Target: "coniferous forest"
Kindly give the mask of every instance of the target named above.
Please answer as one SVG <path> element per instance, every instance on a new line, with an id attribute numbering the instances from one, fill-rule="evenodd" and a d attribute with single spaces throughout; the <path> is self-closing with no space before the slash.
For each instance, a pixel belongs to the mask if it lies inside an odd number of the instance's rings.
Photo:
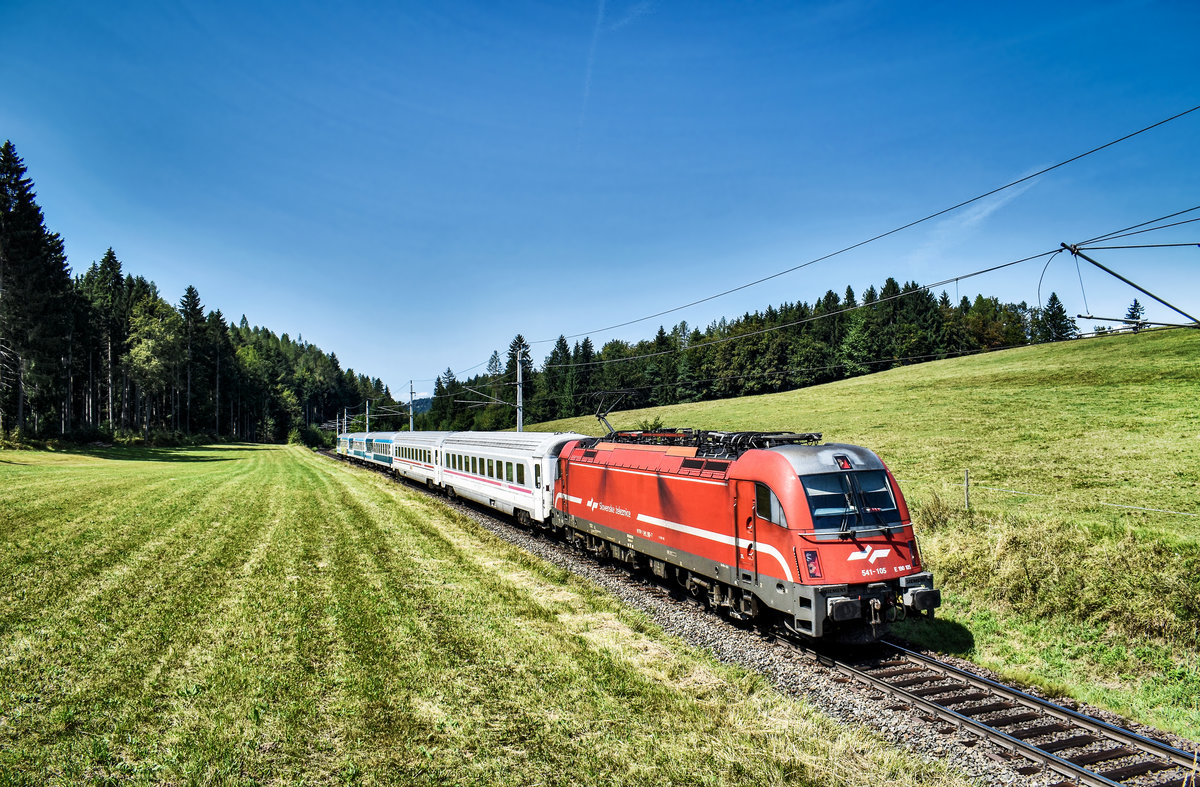
<path id="1" fill-rule="evenodd" d="M 111 247 L 83 273 L 72 276 L 61 237 L 48 229 L 27 170 L 10 141 L 0 147 L 0 433 L 85 440 L 118 437 L 321 441 L 315 427 L 345 412 L 359 415 L 350 428 L 362 430 L 365 401 L 378 413 L 396 412 L 395 401 L 380 379 L 341 369 L 335 354 L 248 323 L 229 324 L 220 310 L 206 310 L 196 289 L 190 285 L 175 304 L 162 297 L 154 283 L 127 271 Z M 617 404 L 624 409 L 782 391 L 963 354 L 1075 337 L 1079 331 L 1054 292 L 1042 309 L 979 295 L 954 302 L 944 291 L 938 297 L 915 282 L 900 283 L 889 277 L 878 290 L 872 284 L 859 297 L 849 285 L 841 296 L 831 290 L 813 302 L 786 303 L 696 329 L 683 322 L 641 341 L 610 340 L 597 350 L 588 336 L 571 343 L 561 335 L 540 367 L 534 366 L 530 344 L 518 334 L 503 355 L 494 352 L 483 373 L 459 381 L 449 368 L 436 380 L 430 409 L 416 417 L 417 429 L 507 429 L 516 424 L 517 364 L 521 365 L 525 423 L 577 416 Z M 384 415 L 370 419 L 374 430 L 406 428 L 406 418 Z"/>
<path id="2" fill-rule="evenodd" d="M 630 409 L 792 390 L 905 365 L 1010 347 L 1075 338 L 1080 332 L 1055 293 L 1051 293 L 1044 308 L 1007 303 L 982 295 L 953 302 L 944 291 L 939 297 L 914 282 L 901 284 L 889 277 L 879 290 L 870 285 L 859 299 L 849 285 L 841 296 L 831 290 L 813 303 L 786 303 L 731 320 L 721 319 L 701 330 L 681 321 L 669 331 L 660 326 L 654 337 L 633 343 L 613 339 L 597 350 L 588 336 L 571 344 L 561 335 L 539 370 L 533 367 L 530 344 L 519 334 L 511 343 L 504 360 L 495 352 L 483 373 L 460 382 L 449 368 L 436 382 L 431 409 L 417 419 L 418 429 L 502 429 L 515 424 L 517 362 L 522 364 L 524 420 L 528 423 L 580 416 L 611 408 Z"/>
<path id="3" fill-rule="evenodd" d="M 1050 293 L 1045 309 L 1007 303 L 982 295 L 953 302 L 944 291 L 938 297 L 914 282 L 902 284 L 889 277 L 878 290 L 870 285 L 860 298 L 849 285 L 841 296 L 831 290 L 813 303 L 786 303 L 730 320 L 721 319 L 700 330 L 682 322 L 668 330 L 660 326 L 654 337 L 634 343 L 613 339 L 597 350 L 589 337 L 570 343 L 560 335 L 540 369 L 533 367 L 530 344 L 520 334 L 511 342 L 504 360 L 495 352 L 484 373 L 459 382 L 449 369 L 437 380 L 431 409 L 417 419 L 418 429 L 509 429 L 515 422 L 516 359 L 521 358 L 525 423 L 588 415 L 618 402 L 620 410 L 776 392 L 815 385 L 906 365 L 1015 346 L 1076 338 L 1080 332 L 1056 294 Z"/>
<path id="4" fill-rule="evenodd" d="M 0 434 L 85 440 L 152 437 L 159 442 L 214 438 L 280 442 L 289 439 L 316 442 L 322 439 L 313 427 L 366 400 L 389 402 L 391 395 L 379 379 L 341 369 L 336 356 L 308 343 L 246 323 L 230 324 L 220 310 L 206 310 L 196 289 L 189 286 L 174 305 L 149 280 L 127 272 L 112 247 L 81 274 L 72 276 L 61 237 L 48 229 L 30 177 L 11 141 L 0 147 Z"/>

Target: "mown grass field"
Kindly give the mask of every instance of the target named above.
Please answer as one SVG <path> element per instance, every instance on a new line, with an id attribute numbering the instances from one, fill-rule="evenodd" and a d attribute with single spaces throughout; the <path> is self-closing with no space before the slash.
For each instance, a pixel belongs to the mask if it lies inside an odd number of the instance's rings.
<path id="1" fill-rule="evenodd" d="M 712 429 L 821 431 L 828 441 L 862 444 L 879 451 L 901 481 L 917 518 L 927 559 L 947 593 L 944 617 L 969 629 L 967 638 L 918 626 L 905 628 L 905 634 L 967 656 L 988 667 L 1200 739 L 1200 517 L 1107 507 L 1107 503 L 1200 514 L 1200 331 L 1178 329 L 1029 347 L 908 367 L 794 392 L 611 414 L 615 428 L 631 428 L 660 417 L 666 425 Z M 600 434 L 595 418 L 579 418 L 534 427 Z M 972 512 L 964 511 L 963 478 L 970 469 Z M 987 490 L 984 485 L 1032 494 L 1017 495 Z"/>
<path id="2" fill-rule="evenodd" d="M 612 784 L 861 784 L 866 773 L 874 783 L 954 785 L 962 782 L 929 763 L 914 762 L 861 732 L 837 727 L 803 703 L 784 698 L 753 675 L 720 664 L 671 638 L 603 592 L 502 542 L 436 501 L 296 447 L 232 446 L 193 450 L 103 449 L 85 453 L 0 451 L 0 784 L 157 783 Z"/>

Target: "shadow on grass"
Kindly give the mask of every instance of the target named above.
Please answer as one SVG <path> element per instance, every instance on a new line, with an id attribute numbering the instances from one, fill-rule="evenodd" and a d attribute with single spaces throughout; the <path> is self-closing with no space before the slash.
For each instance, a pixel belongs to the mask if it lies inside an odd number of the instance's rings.
<path id="1" fill-rule="evenodd" d="M 129 446 L 82 446 L 76 448 L 71 452 L 102 459 L 120 461 L 191 462 L 221 462 L 234 461 L 233 457 L 211 455 L 211 452 L 229 453 L 234 452 L 248 452 L 260 450 L 257 446 L 234 446 L 161 447 Z"/>
<path id="2" fill-rule="evenodd" d="M 894 626 L 893 633 L 897 638 L 902 639 L 915 646 L 950 655 L 965 656 L 971 653 L 975 646 L 975 639 L 970 629 L 958 622 L 937 618 L 931 619 L 920 618 L 903 621 Z"/>

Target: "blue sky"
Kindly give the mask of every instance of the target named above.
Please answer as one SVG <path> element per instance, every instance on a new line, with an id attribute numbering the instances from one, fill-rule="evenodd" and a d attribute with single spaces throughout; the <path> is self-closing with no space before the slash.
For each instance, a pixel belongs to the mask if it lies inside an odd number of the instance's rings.
<path id="1" fill-rule="evenodd" d="M 129 270 L 154 280 L 172 303 L 192 283 L 207 307 L 316 343 L 355 369 L 383 378 L 398 395 L 414 377 L 421 393 L 446 366 L 465 371 L 521 333 L 533 341 L 586 332 L 686 303 L 848 246 L 979 194 L 1200 104 L 1200 3 L 1034 3 L 841 2 L 829 3 L 375 3 L 75 2 L 0 0 L 0 138 L 11 139 L 31 170 L 49 226 L 65 237 L 72 267 L 81 272 L 112 245 Z M 1200 205 L 1200 111 L 979 203 L 827 261 L 651 322 L 591 336 L 598 347 L 611 338 L 639 339 L 683 319 L 696 326 L 775 303 L 881 284 L 886 276 L 931 283 Z M 1095 252 L 1095 257 L 1194 314 L 1200 310 L 1200 248 Z M 1081 271 L 1063 254 L 1044 273 L 1042 300 L 1054 289 L 1072 312 L 1119 317 L 1136 293 L 1094 269 Z M 1035 303 L 1042 262 L 963 282 L 959 293 Z M 1200 223 L 1148 236 L 1146 242 L 1200 242 Z M 395 316 L 387 325 L 354 313 L 363 305 Z M 1176 320 L 1166 309 L 1148 304 L 1149 319 Z"/>

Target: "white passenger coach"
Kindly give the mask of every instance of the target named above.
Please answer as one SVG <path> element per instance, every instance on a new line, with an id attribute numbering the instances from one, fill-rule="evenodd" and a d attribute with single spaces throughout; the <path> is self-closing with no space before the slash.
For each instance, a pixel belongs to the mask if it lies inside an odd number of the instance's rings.
<path id="1" fill-rule="evenodd" d="M 452 498 L 461 497 L 514 516 L 523 524 L 547 521 L 553 507 L 552 492 L 559 452 L 566 442 L 586 437 L 577 433 L 506 432 L 383 432 L 342 434 L 338 436 L 337 453 L 351 460 L 388 468 L 396 475 L 444 492 Z"/>

